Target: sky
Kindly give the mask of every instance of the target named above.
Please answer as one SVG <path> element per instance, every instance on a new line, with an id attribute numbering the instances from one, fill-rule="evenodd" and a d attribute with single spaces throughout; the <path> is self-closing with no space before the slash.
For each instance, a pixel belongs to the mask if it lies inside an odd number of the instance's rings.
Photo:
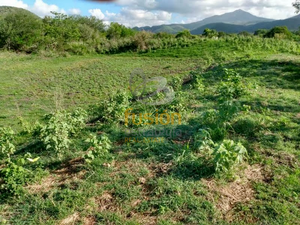
<path id="1" fill-rule="evenodd" d="M 101 3 L 85 0 L 0 0 L 0 6 L 13 6 L 26 9 L 42 17 L 51 15 L 50 11 L 60 12 L 68 15 L 75 14 L 86 16 L 94 16 L 109 23 L 112 22 L 117 22 L 130 27 L 139 26 L 149 26 L 176 23 L 189 23 L 201 20 L 214 15 L 219 15 L 239 9 L 241 9 L 261 17 L 276 19 L 284 19 L 290 17 L 295 16 L 295 10 L 291 4 L 296 0 L 116 0 L 110 3 Z"/>

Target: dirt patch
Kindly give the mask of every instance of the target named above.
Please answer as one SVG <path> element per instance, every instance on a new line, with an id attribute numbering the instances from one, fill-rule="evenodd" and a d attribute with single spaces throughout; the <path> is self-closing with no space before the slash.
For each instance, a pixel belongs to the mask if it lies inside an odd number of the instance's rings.
<path id="1" fill-rule="evenodd" d="M 98 210 L 101 212 L 108 210 L 111 211 L 117 211 L 117 208 L 115 204 L 114 205 L 113 197 L 110 193 L 106 192 L 104 192 L 101 196 L 96 198 L 96 203 L 98 206 Z"/>
<path id="2" fill-rule="evenodd" d="M 79 219 L 80 217 L 78 212 L 77 212 L 73 214 L 64 219 L 60 222 L 60 225 L 71 225 L 76 224 L 76 223 Z"/>
<path id="3" fill-rule="evenodd" d="M 216 206 L 222 213 L 227 221 L 232 221 L 232 217 L 234 213 L 233 210 L 234 206 L 238 203 L 243 203 L 248 202 L 254 199 L 255 193 L 253 189 L 252 182 L 261 182 L 265 180 L 265 175 L 263 169 L 260 165 L 254 165 L 252 166 L 248 166 L 243 172 L 238 179 L 225 185 L 219 184 L 214 180 L 210 180 L 202 179 L 202 181 L 209 189 L 210 193 L 208 197 L 210 201 L 214 202 Z"/>
<path id="4" fill-rule="evenodd" d="M 92 216 L 88 217 L 87 217 L 83 219 L 83 224 L 86 225 L 93 225 L 97 224 L 96 219 Z"/>
<path id="5" fill-rule="evenodd" d="M 64 163 L 64 167 L 60 169 L 53 171 L 52 174 L 47 177 L 42 179 L 39 183 L 28 185 L 26 188 L 29 192 L 33 194 L 38 193 L 44 193 L 49 191 L 55 187 L 56 187 L 78 181 L 84 178 L 86 171 L 84 170 L 80 171 L 80 170 L 75 168 L 79 167 L 82 163 L 82 159 L 74 159 L 65 164 Z"/>

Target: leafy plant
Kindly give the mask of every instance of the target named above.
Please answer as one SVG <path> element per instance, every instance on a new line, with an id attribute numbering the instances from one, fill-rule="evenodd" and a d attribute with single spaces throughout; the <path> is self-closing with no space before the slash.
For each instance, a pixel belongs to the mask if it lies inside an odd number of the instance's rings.
<path id="1" fill-rule="evenodd" d="M 64 151 L 68 149 L 71 142 L 70 137 L 71 135 L 75 135 L 84 126 L 87 113 L 83 109 L 78 109 L 73 113 L 67 113 L 64 111 L 57 111 L 56 113 L 50 114 L 46 116 L 46 121 L 47 121 L 46 125 L 42 126 L 40 130 L 40 135 L 41 141 L 45 144 L 47 150 L 52 150 L 57 153 L 60 158 L 64 152 Z"/>
<path id="2" fill-rule="evenodd" d="M 111 148 L 111 142 L 107 136 L 106 135 L 102 135 L 99 140 L 96 135 L 92 134 L 91 133 L 90 138 L 89 138 L 85 141 L 90 144 L 90 146 L 87 151 L 87 152 L 84 156 L 85 159 L 87 163 L 90 163 L 97 157 L 105 156 L 109 151 Z"/>
<path id="3" fill-rule="evenodd" d="M 215 168 L 216 173 L 219 174 L 225 173 L 226 174 L 230 173 L 237 165 L 242 163 L 247 156 L 247 151 L 245 147 L 240 143 L 235 143 L 234 141 L 230 140 L 224 140 L 223 142 L 216 147 L 215 148 L 213 152 L 214 159 L 213 160 Z"/>
<path id="4" fill-rule="evenodd" d="M 99 106 L 94 107 L 93 111 L 92 109 L 94 115 L 98 117 L 96 118 L 103 122 L 116 123 L 122 121 L 124 121 L 124 114 L 125 110 L 129 108 L 129 101 L 130 97 L 128 93 L 126 93 L 118 92 L 116 95 L 112 96 L 109 100 L 105 100 L 101 102 Z"/>
<path id="5" fill-rule="evenodd" d="M 0 160 L 3 159 L 10 159 L 10 156 L 14 153 L 16 149 L 14 144 L 12 142 L 14 138 L 15 133 L 14 132 L 11 128 L 0 128 Z"/>
<path id="6" fill-rule="evenodd" d="M 217 93 L 221 101 L 226 101 L 240 98 L 241 97 L 247 93 L 246 90 L 246 85 L 242 82 L 242 78 L 237 72 L 232 69 L 226 69 L 226 68 L 222 71 L 224 72 L 223 77 L 223 79 L 217 89 Z"/>
<path id="7" fill-rule="evenodd" d="M 1 194 L 12 195 L 20 196 L 24 193 L 24 189 L 23 186 L 29 182 L 34 176 L 34 174 L 29 170 L 24 167 L 27 163 L 25 162 L 33 163 L 37 162 L 39 159 L 39 157 L 35 159 L 30 159 L 31 155 L 32 154 L 28 153 L 23 157 L 19 158 L 14 162 L 10 161 L 6 161 L 6 166 L 1 170 L 0 171 L 0 192 Z"/>

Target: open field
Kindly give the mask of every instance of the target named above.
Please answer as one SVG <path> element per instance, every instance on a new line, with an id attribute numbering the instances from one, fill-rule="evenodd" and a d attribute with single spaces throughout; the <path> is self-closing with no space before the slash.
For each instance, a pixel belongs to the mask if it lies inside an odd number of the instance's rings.
<path id="1" fill-rule="evenodd" d="M 23 166 L 32 173 L 15 172 L 30 177 L 24 182 L 17 178 L 14 184 L 22 186 L 15 195 L 4 188 L 0 189 L 0 222 L 11 224 L 228 224 L 300 224 L 300 47 L 298 43 L 286 40 L 252 40 L 246 38 L 242 46 L 242 41 L 208 40 L 185 48 L 175 48 L 144 53 L 126 53 L 114 55 L 58 57 L 49 58 L 32 55 L 21 55 L 5 52 L 0 53 L 0 96 L 0 126 L 11 126 L 17 133 L 15 141 L 17 148 L 11 160 L 15 160 L 29 152 L 32 158 L 41 157 L 36 163 L 28 163 Z M 72 142 L 59 158 L 54 151 L 48 150 L 32 132 L 25 132 L 17 119 L 22 118 L 31 125 L 45 114 L 62 109 L 73 111 L 77 106 L 87 110 L 90 118 L 82 130 L 71 136 Z M 130 73 L 137 68 L 142 68 L 147 77 L 164 76 L 175 91 L 175 100 L 169 104 L 158 106 L 143 105 L 131 99 L 128 88 Z M 229 140 L 245 147 L 248 153 L 242 162 L 230 169 L 229 173 L 219 173 L 213 151 Z M 181 115 L 181 123 L 162 125 L 132 124 L 126 125 L 125 110 L 131 108 L 134 114 L 173 112 Z M 96 157 L 88 163 L 84 154 L 97 146 L 85 141 L 92 133 L 99 138 L 105 133 L 112 143 L 108 152 Z M 136 130 L 140 128 L 147 130 L 156 129 L 177 129 L 182 132 L 175 136 L 161 134 L 156 142 L 134 136 L 134 140 L 128 133 L 128 129 Z M 105 103 L 102 101 L 116 94 L 118 90 L 124 94 Z M 91 112 L 91 104 L 99 106 Z M 182 85 L 186 77 L 192 78 Z M 111 106 L 113 114 L 107 114 Z M 228 89 L 232 83 L 239 84 Z"/>

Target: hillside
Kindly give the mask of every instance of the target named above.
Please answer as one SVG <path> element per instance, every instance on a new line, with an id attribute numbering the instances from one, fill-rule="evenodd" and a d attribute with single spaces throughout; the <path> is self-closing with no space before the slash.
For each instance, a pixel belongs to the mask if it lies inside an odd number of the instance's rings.
<path id="1" fill-rule="evenodd" d="M 134 28 L 134 29 L 139 30 L 143 30 L 150 31 L 155 33 L 162 32 L 177 33 L 180 31 L 185 29 L 192 30 L 199 28 L 199 27 L 214 23 L 223 23 L 239 25 L 247 25 L 254 24 L 262 22 L 270 22 L 274 20 L 255 16 L 249 13 L 242 10 L 236 10 L 236 11 L 228 13 L 226 13 L 222 15 L 218 15 L 207 18 L 201 21 L 196 22 L 187 24 L 177 24 L 165 25 L 149 27 Z"/>
<path id="2" fill-rule="evenodd" d="M 37 18 L 39 18 L 38 16 L 31 12 L 25 9 L 14 7 L 4 6 L 0 6 L 0 18 L 3 18 L 12 13 L 16 13 L 17 14 L 21 13 L 26 14 L 29 16 L 33 16 Z"/>
<path id="3" fill-rule="evenodd" d="M 221 23 L 214 23 L 205 25 L 191 31 L 191 33 L 195 35 L 202 34 L 204 30 L 204 29 L 208 28 L 210 29 L 214 29 L 220 32 L 221 31 L 228 33 L 238 33 L 244 31 L 246 31 L 252 33 L 259 29 L 270 29 L 276 26 L 287 26 L 289 30 L 298 30 L 300 26 L 300 16 L 296 16 L 291 18 L 283 20 L 279 20 L 268 22 L 263 22 L 251 25 L 240 25 Z"/>

